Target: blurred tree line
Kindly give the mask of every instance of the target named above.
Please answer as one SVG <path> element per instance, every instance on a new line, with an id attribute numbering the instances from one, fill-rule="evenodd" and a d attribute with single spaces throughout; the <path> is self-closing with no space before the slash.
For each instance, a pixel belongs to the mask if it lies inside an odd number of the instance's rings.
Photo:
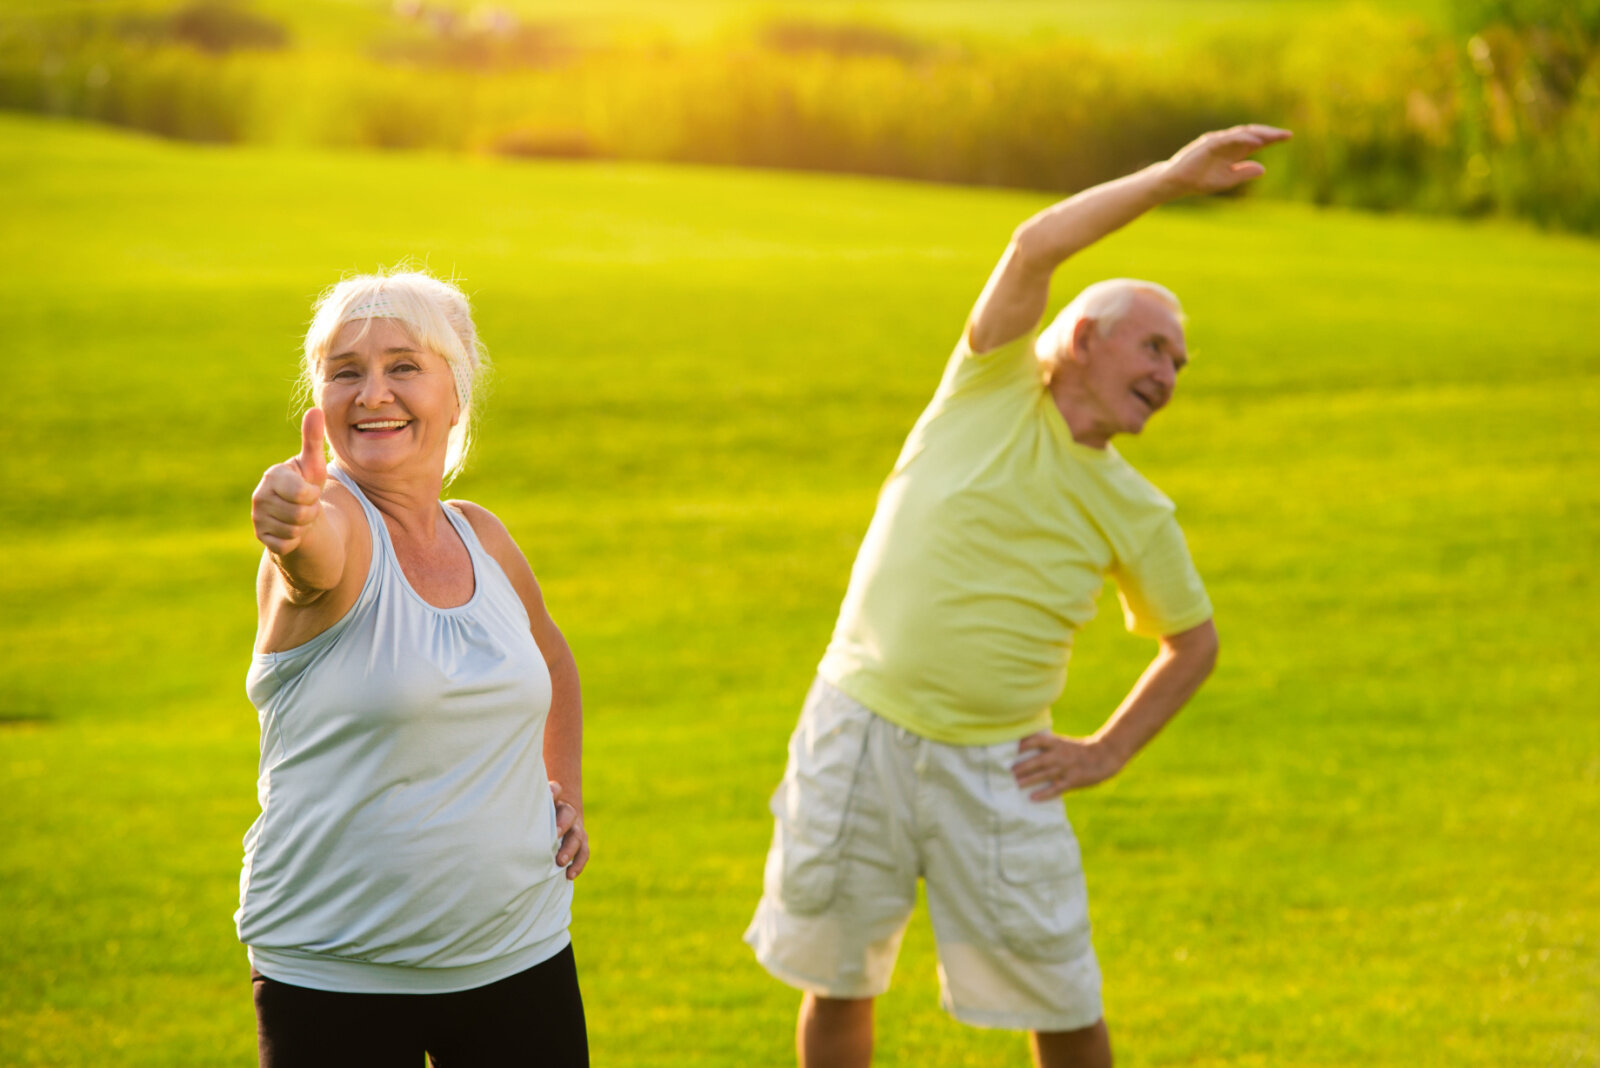
<path id="1" fill-rule="evenodd" d="M 418 0 L 396 3 L 388 30 L 346 56 L 299 49 L 292 30 L 233 0 L 196 0 L 161 14 L 11 18 L 0 23 L 0 107 L 91 119 L 187 140 L 488 151 L 508 155 L 645 159 L 839 171 L 1052 190 L 1078 189 L 1159 158 L 1200 130 L 1241 121 L 1265 121 L 1295 129 L 1296 146 L 1273 160 L 1263 191 L 1327 204 L 1470 215 L 1495 213 L 1600 234 L 1600 0 L 1453 0 L 1451 25 L 1438 28 L 1370 8 L 1348 8 L 1294 27 L 1260 26 L 1148 49 L 1112 50 L 1081 40 L 1016 41 L 936 40 L 887 25 L 780 16 L 707 42 L 583 42 L 557 24 L 530 24 L 492 8 L 473 16 Z"/>

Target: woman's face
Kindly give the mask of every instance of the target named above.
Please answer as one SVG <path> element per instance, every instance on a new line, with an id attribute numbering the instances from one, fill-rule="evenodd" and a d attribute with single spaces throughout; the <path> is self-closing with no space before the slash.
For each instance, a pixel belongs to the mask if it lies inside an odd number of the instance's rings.
<path id="1" fill-rule="evenodd" d="M 325 414 L 328 438 L 341 465 L 355 473 L 405 473 L 411 469 L 442 476 L 449 432 L 460 416 L 451 369 L 443 356 L 420 348 L 399 320 L 381 319 L 352 321 L 340 327 L 321 366 L 315 395 Z"/>

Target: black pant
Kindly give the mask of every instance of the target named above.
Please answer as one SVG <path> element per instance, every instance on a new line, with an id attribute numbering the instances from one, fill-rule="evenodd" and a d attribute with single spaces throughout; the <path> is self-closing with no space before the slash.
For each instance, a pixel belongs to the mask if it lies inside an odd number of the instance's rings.
<path id="1" fill-rule="evenodd" d="M 519 974 L 479 988 L 444 994 L 365 994 L 322 991 L 289 985 L 253 972 L 252 978 L 258 1023 L 259 1064 L 267 1068 L 418 1068 L 425 1055 L 435 1068 L 586 1068 L 589 1063 L 584 1014 L 571 945 L 554 957 Z"/>

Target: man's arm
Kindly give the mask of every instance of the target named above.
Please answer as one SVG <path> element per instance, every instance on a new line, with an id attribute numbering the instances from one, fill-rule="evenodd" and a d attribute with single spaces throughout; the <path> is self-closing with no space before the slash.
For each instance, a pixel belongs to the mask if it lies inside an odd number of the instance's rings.
<path id="1" fill-rule="evenodd" d="M 1020 761 L 1012 767 L 1019 786 L 1033 790 L 1029 797 L 1039 802 L 1056 798 L 1068 791 L 1094 785 L 1114 776 L 1171 720 L 1208 677 L 1217 657 L 1218 639 L 1214 624 L 1210 620 L 1182 633 L 1161 638 L 1160 651 L 1117 710 L 1093 736 L 1082 740 L 1040 731 L 1019 742 Z"/>
<path id="2" fill-rule="evenodd" d="M 1163 203 L 1188 195 L 1212 193 L 1232 188 L 1265 173 L 1261 164 L 1247 158 L 1262 147 L 1291 137 L 1290 131 L 1263 125 L 1245 125 L 1204 134 L 1170 158 L 1130 175 L 1092 187 L 1033 216 L 1018 227 L 970 314 L 967 329 L 968 345 L 975 354 L 989 351 L 1028 333 L 1037 325 L 1046 310 L 1052 273 L 1068 258 Z"/>

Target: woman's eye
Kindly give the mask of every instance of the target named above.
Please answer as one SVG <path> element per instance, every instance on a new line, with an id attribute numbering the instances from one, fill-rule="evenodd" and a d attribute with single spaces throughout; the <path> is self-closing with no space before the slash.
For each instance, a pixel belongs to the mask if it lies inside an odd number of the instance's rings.
<path id="1" fill-rule="evenodd" d="M 396 365 L 391 369 L 397 373 L 407 373 L 416 372 L 419 368 L 413 363 L 405 362 Z"/>
<path id="2" fill-rule="evenodd" d="M 337 371 L 332 377 L 334 381 L 348 381 L 353 380 L 359 377 L 355 371 L 348 369 Z"/>

